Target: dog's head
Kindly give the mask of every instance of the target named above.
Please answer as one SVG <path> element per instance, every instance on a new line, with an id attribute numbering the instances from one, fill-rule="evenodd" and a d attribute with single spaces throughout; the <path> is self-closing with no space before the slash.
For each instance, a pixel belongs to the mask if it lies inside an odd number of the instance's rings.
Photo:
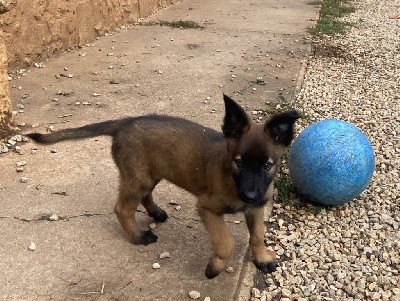
<path id="1" fill-rule="evenodd" d="M 228 96 L 224 95 L 225 109 L 225 115 L 222 127 L 223 133 L 226 139 L 232 167 L 233 178 L 238 196 L 243 202 L 257 206 L 261 206 L 265 204 L 265 195 L 275 176 L 279 169 L 281 158 L 285 150 L 292 142 L 294 134 L 294 123 L 300 116 L 297 111 L 288 111 L 271 116 L 264 124 L 257 124 L 251 121 L 241 106 Z"/>

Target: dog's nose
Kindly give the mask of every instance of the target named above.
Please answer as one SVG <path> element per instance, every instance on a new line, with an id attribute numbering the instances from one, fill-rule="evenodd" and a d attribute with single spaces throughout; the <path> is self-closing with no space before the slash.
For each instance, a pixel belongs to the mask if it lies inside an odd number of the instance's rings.
<path id="1" fill-rule="evenodd" d="M 245 195 L 248 200 L 254 200 L 256 197 L 256 192 L 254 191 L 247 191 L 246 190 Z"/>

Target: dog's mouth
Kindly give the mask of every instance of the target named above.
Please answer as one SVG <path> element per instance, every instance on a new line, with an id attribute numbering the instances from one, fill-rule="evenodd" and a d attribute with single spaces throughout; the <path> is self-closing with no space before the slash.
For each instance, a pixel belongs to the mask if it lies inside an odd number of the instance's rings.
<path id="1" fill-rule="evenodd" d="M 244 203 L 248 204 L 252 204 L 257 202 L 255 199 L 249 198 L 245 196 L 241 196 L 240 198 Z"/>

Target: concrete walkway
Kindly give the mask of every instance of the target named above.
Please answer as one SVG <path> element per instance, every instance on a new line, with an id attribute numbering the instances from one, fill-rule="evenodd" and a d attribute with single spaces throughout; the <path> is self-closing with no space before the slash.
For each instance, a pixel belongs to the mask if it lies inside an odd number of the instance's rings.
<path id="1" fill-rule="evenodd" d="M 188 293 L 193 290 L 200 292 L 200 301 L 209 296 L 212 301 L 247 300 L 249 289 L 242 281 L 252 278 L 252 265 L 247 256 L 247 231 L 241 215 L 227 217 L 236 244 L 232 263 L 233 273 L 224 273 L 212 280 L 207 280 L 204 271 L 210 252 L 206 234 L 195 210 L 195 200 L 192 196 L 168 183 L 160 183 L 155 192 L 155 199 L 171 216 L 166 223 L 157 225 L 154 231 L 159 237 L 158 243 L 147 246 L 131 245 L 112 211 L 117 194 L 118 176 L 110 155 L 110 141 L 106 137 L 82 141 L 61 143 L 50 147 L 37 146 L 32 143 L 19 144 L 26 153 L 22 155 L 12 152 L 0 155 L 0 300 L 190 300 Z M 161 11 L 145 21 L 170 20 L 191 20 L 203 25 L 205 29 L 178 29 L 165 26 L 129 26 L 112 35 L 103 37 L 86 47 L 69 52 L 43 63 L 44 67 L 27 70 L 22 78 L 10 82 L 15 109 L 22 111 L 16 117 L 16 123 L 27 123 L 20 128 L 25 132 L 35 130 L 43 133 L 51 126 L 57 129 L 125 116 L 158 113 L 180 116 L 219 129 L 223 116 L 222 91 L 241 102 L 248 111 L 274 109 L 278 101 L 291 98 L 301 63 L 308 55 L 309 45 L 305 37 L 307 27 L 312 26 L 316 8 L 307 4 L 308 0 L 220 0 L 187 0 Z M 144 229 L 154 221 L 143 213 L 137 214 Z M 16 172 L 16 163 L 25 160 L 24 172 Z M 36 251 L 27 250 L 31 241 L 36 244 Z M 160 253 L 170 252 L 170 258 L 160 259 Z M 59 216 L 59 221 L 48 221 L 51 214 Z M 151 267 L 156 261 L 160 264 L 159 270 Z M 21 183 L 21 177 L 26 177 L 26 183 Z"/>

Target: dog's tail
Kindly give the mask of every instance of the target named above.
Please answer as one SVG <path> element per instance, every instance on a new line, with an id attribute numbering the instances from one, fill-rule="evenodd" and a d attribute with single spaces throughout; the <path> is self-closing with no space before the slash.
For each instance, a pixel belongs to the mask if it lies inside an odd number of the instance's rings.
<path id="1" fill-rule="evenodd" d="M 98 123 L 91 124 L 76 128 L 72 128 L 60 130 L 49 134 L 31 133 L 27 134 L 26 136 L 41 144 L 50 144 L 66 140 L 75 140 L 93 137 L 105 135 L 106 136 L 114 136 L 121 127 L 121 123 L 127 119 L 123 119 L 121 120 L 111 120 Z"/>

